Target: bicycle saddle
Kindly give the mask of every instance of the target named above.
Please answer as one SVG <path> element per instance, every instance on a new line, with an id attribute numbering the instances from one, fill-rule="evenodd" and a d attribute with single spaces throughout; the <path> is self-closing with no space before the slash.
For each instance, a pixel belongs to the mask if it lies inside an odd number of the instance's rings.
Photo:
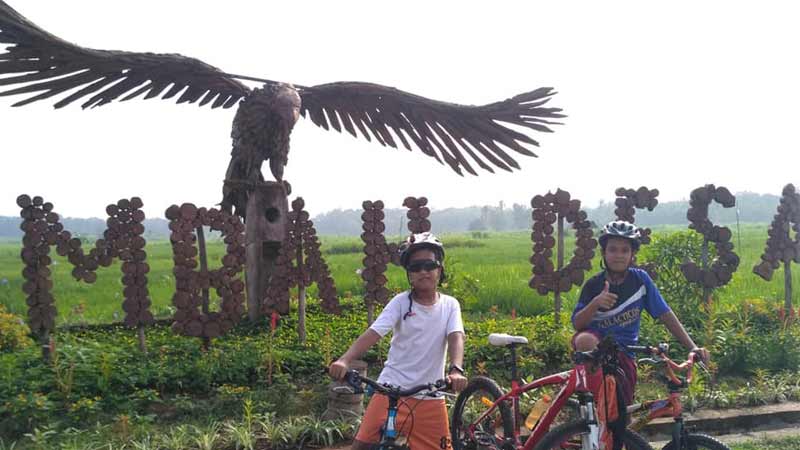
<path id="1" fill-rule="evenodd" d="M 516 344 L 528 344 L 528 339 L 523 336 L 513 336 L 508 334 L 502 333 L 493 333 L 488 336 L 488 340 L 491 345 L 496 346 L 506 346 Z"/>

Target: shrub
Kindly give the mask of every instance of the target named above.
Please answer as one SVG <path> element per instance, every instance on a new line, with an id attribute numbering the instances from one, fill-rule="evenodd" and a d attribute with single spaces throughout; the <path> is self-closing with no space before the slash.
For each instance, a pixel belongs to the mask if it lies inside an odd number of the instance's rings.
<path id="1" fill-rule="evenodd" d="M 30 329 L 25 323 L 22 317 L 16 315 L 8 312 L 3 304 L 0 304 L 0 352 L 10 352 L 32 346 L 33 342 L 30 337 Z"/>
<path id="2" fill-rule="evenodd" d="M 573 332 L 570 325 L 555 325 L 552 315 L 511 319 L 503 319 L 489 318 L 482 320 L 465 323 L 467 338 L 464 354 L 466 367 L 470 376 L 483 374 L 507 385 L 510 381 L 509 359 L 511 355 L 507 349 L 491 346 L 488 342 L 488 335 L 492 333 L 505 333 L 526 336 L 530 344 L 517 347 L 517 360 L 519 372 L 528 381 L 554 371 L 569 367 L 571 350 L 569 342 Z"/>
<path id="3" fill-rule="evenodd" d="M 700 305 L 705 301 L 702 297 L 702 288 L 692 283 L 688 283 L 680 269 L 681 264 L 688 259 L 699 262 L 701 258 L 703 241 L 702 235 L 690 230 L 670 233 L 660 233 L 652 235 L 652 242 L 648 245 L 643 246 L 637 256 L 637 263 L 654 263 L 658 276 L 655 282 L 662 295 L 684 324 L 697 327 L 701 326 L 702 322 Z M 709 246 L 709 261 L 714 258 L 714 246 Z"/>

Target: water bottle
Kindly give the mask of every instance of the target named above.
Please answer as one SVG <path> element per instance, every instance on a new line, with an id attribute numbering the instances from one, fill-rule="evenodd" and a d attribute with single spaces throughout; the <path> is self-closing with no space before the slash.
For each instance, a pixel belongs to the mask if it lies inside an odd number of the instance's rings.
<path id="1" fill-rule="evenodd" d="M 540 418 L 545 412 L 549 407 L 552 400 L 550 396 L 545 394 L 538 400 L 537 400 L 530 412 L 525 421 L 525 425 L 528 429 L 532 430 L 535 426 Z"/>

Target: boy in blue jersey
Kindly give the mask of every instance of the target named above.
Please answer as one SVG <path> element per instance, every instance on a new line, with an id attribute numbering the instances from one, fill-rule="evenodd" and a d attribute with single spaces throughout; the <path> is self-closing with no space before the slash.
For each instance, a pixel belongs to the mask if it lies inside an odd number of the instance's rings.
<path id="1" fill-rule="evenodd" d="M 576 331 L 572 346 L 578 351 L 590 351 L 596 348 L 600 341 L 610 334 L 619 345 L 637 345 L 640 325 L 640 316 L 643 310 L 663 323 L 673 336 L 685 347 L 698 353 L 703 360 L 708 362 L 709 354 L 706 349 L 697 347 L 680 322 L 664 300 L 649 275 L 643 270 L 631 267 L 634 258 L 640 244 L 640 232 L 634 225 L 624 221 L 614 221 L 605 226 L 599 238 L 603 259 L 604 271 L 589 279 L 584 285 L 572 316 L 572 321 Z M 617 378 L 617 388 L 626 404 L 632 404 L 637 377 L 635 363 L 630 354 L 623 351 L 618 355 L 621 372 Z"/>

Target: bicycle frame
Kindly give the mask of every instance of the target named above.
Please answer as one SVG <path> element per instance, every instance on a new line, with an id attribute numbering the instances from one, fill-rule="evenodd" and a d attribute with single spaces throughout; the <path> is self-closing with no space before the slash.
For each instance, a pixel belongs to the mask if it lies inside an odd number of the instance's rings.
<path id="1" fill-rule="evenodd" d="M 634 431 L 639 431 L 648 423 L 656 418 L 667 417 L 677 418 L 682 416 L 682 405 L 680 399 L 680 393 L 671 393 L 668 398 L 648 401 L 628 406 L 627 409 L 628 414 L 633 414 L 643 410 L 647 410 L 647 415 L 641 420 L 637 420 L 628 427 Z"/>
<path id="2" fill-rule="evenodd" d="M 400 400 L 387 395 L 389 404 L 387 410 L 387 418 L 381 431 L 381 440 L 377 443 L 375 448 L 384 448 L 384 446 L 389 446 L 386 448 L 400 447 L 407 444 L 407 441 L 397 442 L 401 438 L 406 439 L 410 436 L 400 434 L 396 427 L 396 417 Z"/>
<path id="3" fill-rule="evenodd" d="M 631 405 L 626 409 L 629 415 L 645 410 L 648 414 L 631 423 L 628 428 L 638 431 L 654 419 L 664 417 L 672 417 L 675 423 L 672 432 L 672 441 L 676 443 L 676 448 L 680 448 L 677 444 L 679 444 L 684 431 L 681 398 L 682 391 L 692 382 L 692 369 L 695 363 L 695 353 L 691 351 L 687 360 L 680 364 L 676 363 L 666 356 L 666 352 L 658 348 L 653 348 L 654 355 L 659 357 L 658 363 L 664 363 L 664 373 L 669 391 L 669 398 L 642 402 L 638 404 Z M 676 376 L 675 371 L 688 373 L 684 382 Z"/>
<path id="4" fill-rule="evenodd" d="M 396 444 L 396 441 L 399 436 L 399 434 L 395 427 L 395 420 L 398 408 L 398 400 L 392 397 L 388 397 L 389 404 L 387 412 L 387 418 L 384 424 L 379 445 L 392 445 Z"/>
<path id="5" fill-rule="evenodd" d="M 557 385 L 563 385 L 553 402 L 539 420 L 522 448 L 524 450 L 531 450 L 535 445 L 548 431 L 555 418 L 573 394 L 577 393 L 581 394 L 583 404 L 593 402 L 587 383 L 587 370 L 585 365 L 578 364 L 570 370 L 543 377 L 525 385 L 519 385 L 516 374 L 516 356 L 514 346 L 510 345 L 512 353 L 512 373 L 511 390 L 495 401 L 492 406 L 467 427 L 469 433 L 474 434 L 477 426 L 498 408 L 501 402 L 511 401 L 513 406 L 514 433 L 515 447 L 519 447 L 520 439 L 520 428 L 517 419 L 519 415 L 519 397 L 524 393 L 544 386 Z M 586 411 L 593 432 L 598 435 L 596 420 L 593 407 L 588 407 Z"/>

